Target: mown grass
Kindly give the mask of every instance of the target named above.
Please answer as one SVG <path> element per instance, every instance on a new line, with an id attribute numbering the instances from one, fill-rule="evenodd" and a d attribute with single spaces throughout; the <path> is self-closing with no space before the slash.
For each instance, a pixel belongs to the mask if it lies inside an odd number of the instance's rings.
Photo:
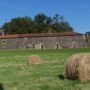
<path id="1" fill-rule="evenodd" d="M 39 50 L 1 50 L 0 53 L 0 83 L 3 85 L 4 89 L 5 90 L 89 90 L 90 88 L 90 81 L 85 82 L 81 82 L 78 80 L 67 80 L 63 79 L 64 69 L 64 64 L 67 58 L 73 54 L 83 52 L 90 52 L 90 49 L 88 48 L 86 49 L 57 49 Z M 28 66 L 26 63 L 27 61 L 27 57 L 31 55 L 38 55 L 42 58 L 43 62 L 43 64 L 36 65 L 32 65 Z"/>

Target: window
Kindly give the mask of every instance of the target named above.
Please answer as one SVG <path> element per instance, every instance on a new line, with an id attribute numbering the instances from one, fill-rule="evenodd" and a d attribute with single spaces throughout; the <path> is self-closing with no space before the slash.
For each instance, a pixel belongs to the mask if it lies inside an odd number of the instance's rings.
<path id="1" fill-rule="evenodd" d="M 6 44 L 6 40 L 4 38 L 2 41 L 2 44 Z"/>
<path id="2" fill-rule="evenodd" d="M 44 49 L 44 45 L 42 43 L 41 45 L 41 49 Z"/>
<path id="3" fill-rule="evenodd" d="M 35 44 L 32 44 L 32 48 L 35 49 Z"/>
<path id="4" fill-rule="evenodd" d="M 77 48 L 77 42 L 73 41 L 72 44 L 72 48 Z"/>
<path id="5" fill-rule="evenodd" d="M 55 46 L 56 49 L 60 48 L 59 47 L 59 43 L 56 43 Z"/>

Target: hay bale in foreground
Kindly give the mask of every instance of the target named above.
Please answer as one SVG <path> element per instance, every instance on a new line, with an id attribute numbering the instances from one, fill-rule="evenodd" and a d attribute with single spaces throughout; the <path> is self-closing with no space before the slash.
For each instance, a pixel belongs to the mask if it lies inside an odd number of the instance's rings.
<path id="1" fill-rule="evenodd" d="M 41 64 L 42 63 L 42 59 L 37 55 L 32 55 L 28 57 L 27 63 L 28 65 L 35 64 Z"/>
<path id="2" fill-rule="evenodd" d="M 65 75 L 64 75 L 66 79 L 78 79 L 82 81 L 90 80 L 90 53 L 83 53 L 79 54 L 73 55 L 69 58 L 68 59 L 65 65 Z"/>

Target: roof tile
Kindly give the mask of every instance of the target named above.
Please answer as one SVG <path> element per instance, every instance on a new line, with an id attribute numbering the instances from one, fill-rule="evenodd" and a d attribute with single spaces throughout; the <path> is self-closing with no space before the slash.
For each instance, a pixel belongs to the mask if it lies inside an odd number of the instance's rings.
<path id="1" fill-rule="evenodd" d="M 5 35 L 0 35 L 0 39 L 5 39 L 18 38 L 25 38 L 38 37 L 51 37 L 55 36 L 53 37 L 58 36 L 72 36 L 83 35 L 81 33 L 73 32 L 62 32 L 60 33 L 42 33 L 28 34 L 19 34 Z"/>

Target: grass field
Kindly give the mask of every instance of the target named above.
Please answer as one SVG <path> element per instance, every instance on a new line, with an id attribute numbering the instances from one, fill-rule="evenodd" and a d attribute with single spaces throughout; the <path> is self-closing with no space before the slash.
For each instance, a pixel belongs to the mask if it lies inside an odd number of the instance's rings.
<path id="1" fill-rule="evenodd" d="M 85 82 L 81 82 L 78 80 L 67 80 L 63 79 L 64 69 L 64 64 L 67 58 L 71 55 L 76 53 L 85 52 L 90 52 L 90 49 L 57 49 L 55 50 L 50 49 L 46 50 L 4 50 L 0 51 L 0 85 L 2 84 L 4 86 L 4 90 L 90 90 L 90 81 Z M 34 65 L 27 66 L 26 61 L 27 63 L 27 57 L 31 55 L 39 55 L 42 59 L 44 64 Z"/>

